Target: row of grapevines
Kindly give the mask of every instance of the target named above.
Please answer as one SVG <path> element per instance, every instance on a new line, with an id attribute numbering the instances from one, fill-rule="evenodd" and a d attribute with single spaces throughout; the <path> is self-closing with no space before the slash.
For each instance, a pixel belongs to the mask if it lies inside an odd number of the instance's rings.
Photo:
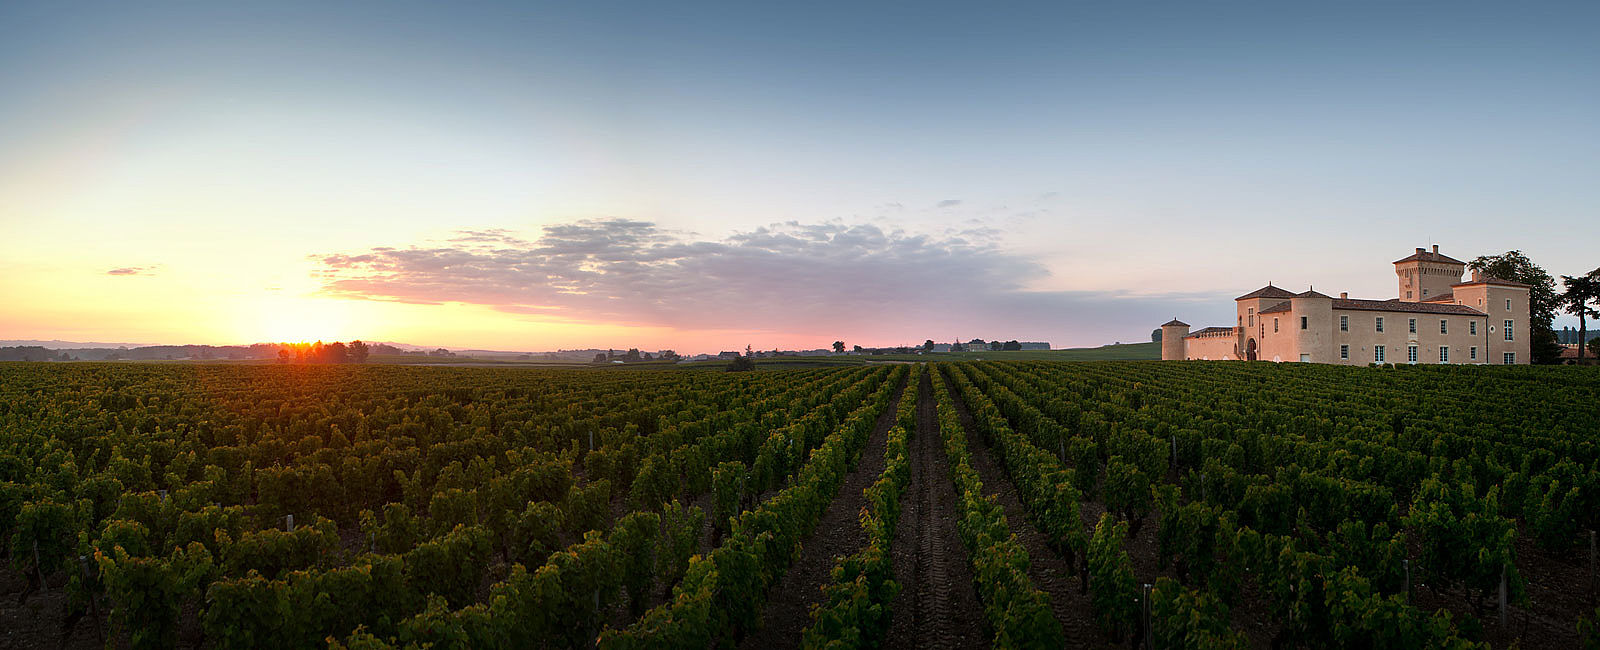
<path id="1" fill-rule="evenodd" d="M 891 604 L 901 587 L 893 580 L 892 545 L 901 507 L 900 498 L 911 476 L 907 444 L 915 429 L 921 377 L 927 372 L 920 364 L 908 380 L 897 407 L 896 425 L 888 431 L 885 452 L 885 467 L 875 482 L 864 490 L 867 503 L 860 515 L 861 524 L 868 537 L 861 551 L 839 558 L 830 574 L 830 582 L 822 587 L 823 601 L 811 609 L 812 624 L 803 631 L 801 646 L 808 648 L 880 647 L 888 628 Z"/>

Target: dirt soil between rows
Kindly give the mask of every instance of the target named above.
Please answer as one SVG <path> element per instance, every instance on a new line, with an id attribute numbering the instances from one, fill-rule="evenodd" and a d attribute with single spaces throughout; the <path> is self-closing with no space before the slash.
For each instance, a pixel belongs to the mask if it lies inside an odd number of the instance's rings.
<path id="1" fill-rule="evenodd" d="M 918 648 L 960 649 L 989 647 L 989 639 L 966 553 L 956 531 L 955 492 L 938 429 L 932 383 L 925 374 L 919 383 L 916 431 L 909 447 L 911 478 L 902 497 L 902 511 L 892 548 L 894 573 L 901 590 L 891 605 L 891 622 L 885 645 L 894 650 Z"/>
<path id="2" fill-rule="evenodd" d="M 798 648 L 803 630 L 810 624 L 810 608 L 821 600 L 823 586 L 829 581 L 837 557 L 850 555 L 860 550 L 866 543 L 866 534 L 859 524 L 859 513 L 866 504 L 864 490 L 877 480 L 886 465 L 884 455 L 888 431 L 894 424 L 898 404 L 903 397 L 906 381 L 902 380 L 895 397 L 878 418 L 854 470 L 848 474 L 835 497 L 810 535 L 802 541 L 800 557 L 769 591 L 762 613 L 761 625 L 742 640 L 739 647 L 754 650 Z"/>

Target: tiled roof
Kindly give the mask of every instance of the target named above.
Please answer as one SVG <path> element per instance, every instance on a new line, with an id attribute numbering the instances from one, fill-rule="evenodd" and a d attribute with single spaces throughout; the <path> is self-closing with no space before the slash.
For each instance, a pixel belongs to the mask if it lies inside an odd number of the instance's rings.
<path id="1" fill-rule="evenodd" d="M 1446 292 L 1446 293 L 1433 296 L 1423 299 L 1422 302 L 1437 303 L 1443 302 L 1444 303 L 1454 303 L 1453 292 Z"/>
<path id="2" fill-rule="evenodd" d="M 1414 261 L 1446 263 L 1460 265 L 1465 265 L 1466 263 L 1439 253 L 1431 252 L 1424 249 L 1419 249 L 1413 254 L 1392 263 L 1397 264 Z"/>
<path id="3" fill-rule="evenodd" d="M 1422 313 L 1451 314 L 1481 316 L 1486 315 L 1472 308 L 1462 305 L 1433 303 L 1404 302 L 1393 299 L 1384 301 L 1335 298 L 1332 302 L 1332 309 L 1339 310 L 1383 311 Z M 1291 302 L 1285 301 L 1261 310 L 1260 314 L 1282 313 L 1291 311 Z"/>
<path id="4" fill-rule="evenodd" d="M 1331 297 L 1309 289 L 1308 291 L 1297 294 L 1293 297 L 1300 298 L 1331 298 Z"/>
<path id="5" fill-rule="evenodd" d="M 1189 325 L 1178 320 L 1175 318 L 1168 322 L 1163 324 L 1162 327 L 1173 326 L 1177 326 L 1188 327 Z"/>
<path id="6" fill-rule="evenodd" d="M 1270 285 L 1270 284 L 1262 288 L 1239 297 L 1235 300 L 1242 300 L 1258 298 L 1290 298 L 1294 296 L 1292 292 Z"/>
<path id="7" fill-rule="evenodd" d="M 1530 285 L 1516 281 L 1503 279 L 1490 276 L 1482 276 L 1480 279 L 1465 282 L 1453 284 L 1452 287 L 1456 287 L 1479 284 L 1486 284 L 1502 286 L 1521 287 L 1529 287 Z"/>
<path id="8" fill-rule="evenodd" d="M 1191 332 L 1188 336 L 1189 338 L 1220 333 L 1232 333 L 1235 328 L 1229 327 L 1207 327 Z"/>
<path id="9" fill-rule="evenodd" d="M 1337 310 L 1383 311 L 1484 316 L 1484 313 L 1463 305 L 1435 303 L 1407 302 L 1392 299 L 1384 301 L 1374 300 L 1342 299 L 1334 299 L 1332 307 Z"/>

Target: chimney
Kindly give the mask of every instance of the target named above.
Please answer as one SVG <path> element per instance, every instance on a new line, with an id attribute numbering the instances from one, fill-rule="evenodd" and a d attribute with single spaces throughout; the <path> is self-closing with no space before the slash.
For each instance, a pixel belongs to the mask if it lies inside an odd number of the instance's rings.
<path id="1" fill-rule="evenodd" d="M 1474 269 L 1471 274 L 1472 282 L 1478 282 L 1482 281 L 1483 277 L 1482 270 Z"/>
<path id="2" fill-rule="evenodd" d="M 1418 254 L 1422 254 L 1426 252 L 1426 249 L 1419 247 L 1414 250 Z"/>
<path id="3" fill-rule="evenodd" d="M 1439 253 L 1439 247 L 1437 244 L 1433 244 L 1435 245 L 1432 245 L 1432 252 L 1436 255 L 1440 254 Z"/>
<path id="4" fill-rule="evenodd" d="M 1340 298 L 1343 299 L 1348 299 L 1348 292 L 1341 292 L 1340 294 Z"/>

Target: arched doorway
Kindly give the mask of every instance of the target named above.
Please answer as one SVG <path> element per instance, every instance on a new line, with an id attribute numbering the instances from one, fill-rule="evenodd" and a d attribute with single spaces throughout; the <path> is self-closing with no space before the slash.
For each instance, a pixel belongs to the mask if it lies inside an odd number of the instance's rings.
<path id="1" fill-rule="evenodd" d="M 1247 339 L 1246 350 L 1246 359 L 1249 361 L 1253 361 L 1257 360 L 1257 343 L 1253 338 Z"/>

